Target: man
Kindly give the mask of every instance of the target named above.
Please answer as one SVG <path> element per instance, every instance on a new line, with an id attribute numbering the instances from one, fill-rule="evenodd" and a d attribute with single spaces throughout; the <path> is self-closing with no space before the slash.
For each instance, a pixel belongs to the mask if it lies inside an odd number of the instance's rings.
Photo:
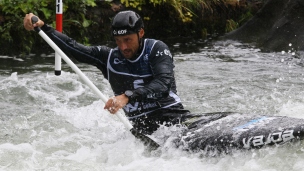
<path id="1" fill-rule="evenodd" d="M 66 35 L 56 31 L 41 20 L 34 24 L 31 21 L 32 13 L 26 15 L 24 19 L 24 26 L 26 30 L 32 30 L 36 27 L 40 27 L 68 56 L 72 57 L 81 62 L 96 66 L 97 68 L 101 70 L 104 76 L 109 82 L 114 92 L 115 96 L 109 99 L 105 105 L 104 109 L 107 109 L 110 113 L 115 114 L 119 109 L 123 108 L 124 112 L 135 128 L 146 134 L 150 134 L 158 128 L 161 123 L 167 126 L 174 124 L 178 124 L 183 121 L 189 112 L 188 110 L 184 110 L 180 99 L 177 95 L 176 85 L 173 70 L 174 66 L 172 56 L 166 44 L 158 40 L 143 38 L 144 34 L 144 25 L 140 16 L 136 13 L 132 11 L 122 11 L 115 16 L 112 23 L 112 34 L 118 47 L 113 49 L 105 46 L 85 46 L 76 42 L 76 41 Z"/>

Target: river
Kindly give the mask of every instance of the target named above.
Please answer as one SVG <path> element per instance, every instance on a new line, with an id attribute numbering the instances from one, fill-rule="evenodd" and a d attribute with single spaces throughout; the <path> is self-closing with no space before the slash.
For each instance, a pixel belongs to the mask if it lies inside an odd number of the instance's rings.
<path id="1" fill-rule="evenodd" d="M 144 145 L 130 134 L 116 116 L 110 114 L 103 110 L 103 103 L 65 63 L 62 64 L 62 76 L 54 76 L 54 54 L 33 55 L 33 54 L 23 57 L 0 56 L 0 170 L 61 170 L 132 171 L 195 171 L 199 170 L 218 171 L 267 171 L 304 170 L 304 146 L 300 143 L 289 145 L 275 146 L 252 150 L 236 150 L 232 154 L 209 157 L 204 157 L 197 153 L 191 153 L 174 148 L 170 141 L 170 135 L 179 130 L 174 127 L 167 129 L 163 127 L 150 137 L 163 145 L 158 151 L 150 153 L 145 149 Z M 292 45 L 285 51 L 274 53 L 264 53 L 252 46 L 230 41 L 215 41 L 207 43 L 202 42 L 174 43 L 171 48 L 174 55 L 176 80 L 179 94 L 186 108 L 195 113 L 217 112 L 231 111 L 249 115 L 254 114 L 261 114 L 271 116 L 283 115 L 292 117 L 303 118 L 304 102 L 303 84 L 304 80 L 303 67 L 301 61 L 302 53 L 293 51 Z M 112 90 L 97 68 L 76 62 L 78 66 L 107 97 L 112 96 Z"/>

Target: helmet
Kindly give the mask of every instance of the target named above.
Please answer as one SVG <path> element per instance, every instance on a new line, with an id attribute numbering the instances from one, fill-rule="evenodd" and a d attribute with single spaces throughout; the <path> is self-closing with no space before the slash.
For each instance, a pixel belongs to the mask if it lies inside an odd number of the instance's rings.
<path id="1" fill-rule="evenodd" d="M 132 11 L 124 11 L 117 13 L 112 22 L 112 34 L 113 36 L 126 35 L 139 32 L 141 28 L 144 28 L 144 25 L 142 20 L 140 16 L 136 13 Z"/>

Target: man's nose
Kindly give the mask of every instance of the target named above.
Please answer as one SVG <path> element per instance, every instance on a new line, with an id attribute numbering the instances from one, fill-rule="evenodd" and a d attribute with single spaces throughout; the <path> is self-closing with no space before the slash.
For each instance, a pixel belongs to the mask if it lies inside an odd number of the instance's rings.
<path id="1" fill-rule="evenodd" d="M 120 48 L 122 50 L 128 49 L 127 48 L 127 44 L 125 43 L 121 43 Z"/>

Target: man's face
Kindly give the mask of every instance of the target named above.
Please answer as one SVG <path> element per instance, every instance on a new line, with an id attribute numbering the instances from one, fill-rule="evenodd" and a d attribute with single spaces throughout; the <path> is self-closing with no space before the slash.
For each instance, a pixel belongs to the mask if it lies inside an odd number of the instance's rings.
<path id="1" fill-rule="evenodd" d="M 136 33 L 127 35 L 119 36 L 115 36 L 114 38 L 119 49 L 126 59 L 131 59 L 137 52 L 139 48 L 139 42 L 138 37 Z M 139 38 L 142 38 L 143 36 L 143 31 L 142 29 L 139 33 Z"/>

